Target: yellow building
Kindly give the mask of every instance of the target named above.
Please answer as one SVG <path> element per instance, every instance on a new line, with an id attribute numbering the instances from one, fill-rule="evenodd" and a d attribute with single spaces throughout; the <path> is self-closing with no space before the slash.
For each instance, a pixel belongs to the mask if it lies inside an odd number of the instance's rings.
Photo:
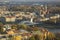
<path id="1" fill-rule="evenodd" d="M 10 22 L 10 18 L 8 17 L 6 17 L 6 22 Z"/>
<path id="2" fill-rule="evenodd" d="M 13 35 L 12 40 L 22 40 L 22 36 L 20 35 L 16 35 L 18 36 L 14 36 Z"/>

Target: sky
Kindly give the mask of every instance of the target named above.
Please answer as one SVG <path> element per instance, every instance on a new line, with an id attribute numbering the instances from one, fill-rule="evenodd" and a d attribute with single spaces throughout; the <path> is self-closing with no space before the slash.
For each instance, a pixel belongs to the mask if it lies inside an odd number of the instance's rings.
<path id="1" fill-rule="evenodd" d="M 24 2 L 32 1 L 36 1 L 34 2 L 39 1 L 58 1 L 59 3 L 60 0 L 0 0 L 0 2 L 9 1 L 26 1 Z"/>

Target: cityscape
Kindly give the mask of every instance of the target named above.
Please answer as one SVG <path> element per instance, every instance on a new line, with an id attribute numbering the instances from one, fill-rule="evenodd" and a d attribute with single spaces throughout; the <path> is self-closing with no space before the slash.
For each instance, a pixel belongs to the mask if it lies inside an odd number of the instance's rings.
<path id="1" fill-rule="evenodd" d="M 3 1 L 5 2 L 0 2 L 0 40 L 60 40 L 60 3 L 59 5 L 60 2 L 27 2 L 13 1 L 8 2 L 10 1 Z"/>

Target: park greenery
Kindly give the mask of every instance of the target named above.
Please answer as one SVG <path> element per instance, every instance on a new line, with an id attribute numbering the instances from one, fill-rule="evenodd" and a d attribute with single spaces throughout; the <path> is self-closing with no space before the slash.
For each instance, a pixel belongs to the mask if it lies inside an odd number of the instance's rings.
<path id="1" fill-rule="evenodd" d="M 49 32 L 45 31 L 44 32 L 45 28 L 44 30 L 39 28 L 40 27 L 36 27 L 30 26 L 32 27 L 25 25 L 27 24 L 22 24 L 20 25 L 16 24 L 12 24 L 11 29 L 15 29 L 20 30 L 18 29 L 23 29 L 32 33 L 33 35 L 28 39 L 31 40 L 60 40 L 60 35 L 59 37 L 60 34 L 54 34 L 54 33 L 47 31 Z M 3 27 L 4 24 L 0 22 L 0 33 L 4 32 L 3 31 L 3 29 L 4 25 Z M 45 35 L 46 32 L 46 37 Z"/>

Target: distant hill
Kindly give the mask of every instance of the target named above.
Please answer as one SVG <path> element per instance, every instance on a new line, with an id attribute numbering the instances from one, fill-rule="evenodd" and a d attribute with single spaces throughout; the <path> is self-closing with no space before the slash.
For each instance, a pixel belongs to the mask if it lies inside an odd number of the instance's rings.
<path id="1" fill-rule="evenodd" d="M 16 1 L 11 1 L 9 2 L 0 2 L 0 5 L 4 5 L 8 4 L 8 5 L 12 4 L 16 4 L 23 5 L 21 4 L 27 5 L 25 4 L 29 5 L 38 4 L 40 5 L 41 4 L 47 4 L 56 5 L 60 5 L 60 2 L 56 2 L 50 1 L 51 2 L 46 1 L 45 3 L 45 1 L 41 2 L 22 2 L 18 1 L 20 2 Z"/>

